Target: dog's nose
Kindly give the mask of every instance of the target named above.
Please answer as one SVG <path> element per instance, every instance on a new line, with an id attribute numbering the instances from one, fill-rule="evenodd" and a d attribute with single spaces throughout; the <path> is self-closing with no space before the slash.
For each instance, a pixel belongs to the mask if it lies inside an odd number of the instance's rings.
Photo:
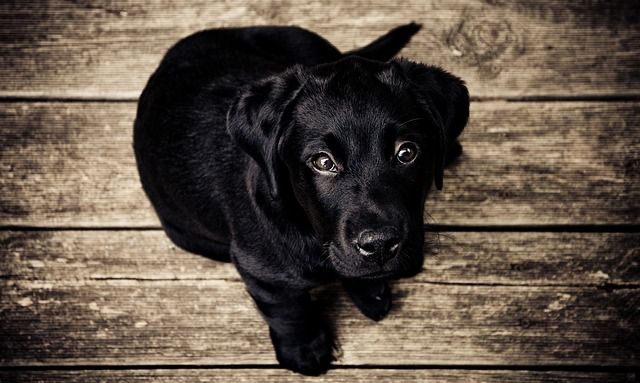
<path id="1" fill-rule="evenodd" d="M 371 260 L 375 261 L 382 264 L 395 256 L 398 250 L 401 240 L 398 232 L 394 227 L 388 226 L 373 230 L 369 229 L 363 231 L 359 234 L 356 242 L 356 246 L 360 254 Z"/>

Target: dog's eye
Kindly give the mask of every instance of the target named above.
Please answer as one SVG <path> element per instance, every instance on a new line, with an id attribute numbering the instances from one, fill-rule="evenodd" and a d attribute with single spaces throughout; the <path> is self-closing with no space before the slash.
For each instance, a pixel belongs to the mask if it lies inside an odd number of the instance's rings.
<path id="1" fill-rule="evenodd" d="M 320 172 L 326 172 L 337 173 L 338 171 L 337 166 L 328 154 L 324 153 L 319 153 L 311 158 L 311 163 L 316 170 Z"/>
<path id="2" fill-rule="evenodd" d="M 396 152 L 396 157 L 399 162 L 403 164 L 408 164 L 415 160 L 418 154 L 418 148 L 416 144 L 412 142 L 405 142 L 398 145 Z"/>

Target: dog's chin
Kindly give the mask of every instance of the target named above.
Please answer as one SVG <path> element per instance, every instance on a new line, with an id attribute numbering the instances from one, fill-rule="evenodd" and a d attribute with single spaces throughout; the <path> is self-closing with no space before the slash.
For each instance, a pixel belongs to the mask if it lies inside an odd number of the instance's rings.
<path id="1" fill-rule="evenodd" d="M 408 254 L 402 253 L 382 265 L 363 259 L 360 254 L 342 251 L 336 246 L 332 244 L 329 248 L 329 258 L 335 271 L 340 277 L 356 279 L 394 279 L 414 276 L 421 271 L 424 258 L 421 252 L 417 254 Z"/>

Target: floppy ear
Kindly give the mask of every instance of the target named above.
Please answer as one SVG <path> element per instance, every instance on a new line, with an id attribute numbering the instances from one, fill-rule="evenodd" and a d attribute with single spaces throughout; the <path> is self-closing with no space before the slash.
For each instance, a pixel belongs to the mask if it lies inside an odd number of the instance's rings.
<path id="1" fill-rule="evenodd" d="M 286 113 L 302 87 L 301 67 L 295 66 L 282 73 L 262 80 L 249 86 L 243 90 L 230 107 L 227 114 L 227 131 L 236 142 L 238 146 L 250 155 L 258 164 L 266 177 L 271 194 L 273 198 L 278 198 L 279 194 L 280 165 L 277 152 L 279 142 L 283 132 L 290 123 L 286 117 Z"/>
<path id="2" fill-rule="evenodd" d="M 431 114 L 433 118 L 440 127 L 439 138 L 440 146 L 436 161 L 434 175 L 436 187 L 441 191 L 443 184 L 443 171 L 447 152 L 455 142 L 467 123 L 469 114 L 469 96 L 468 91 L 463 81 L 440 68 L 417 63 L 402 58 L 394 60 L 395 65 L 399 66 L 406 77 L 415 93 L 416 98 L 427 114 Z"/>

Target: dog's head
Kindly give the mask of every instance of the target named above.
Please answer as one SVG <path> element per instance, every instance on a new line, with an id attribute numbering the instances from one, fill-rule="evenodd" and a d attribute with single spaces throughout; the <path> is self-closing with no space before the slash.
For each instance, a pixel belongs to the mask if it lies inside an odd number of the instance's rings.
<path id="1" fill-rule="evenodd" d="M 265 174 L 273 197 L 278 199 L 284 189 L 289 190 L 328 252 L 328 256 L 335 270 L 344 277 L 370 278 L 406 276 L 420 271 L 423 260 L 423 211 L 426 194 L 433 181 L 440 190 L 442 183 L 444 159 L 447 143 L 455 139 L 467 123 L 469 104 L 468 92 L 462 81 L 440 69 L 399 59 L 384 63 L 351 56 L 339 61 L 308 68 L 297 66 L 281 74 L 264 80 L 246 89 L 228 111 L 228 130 L 241 147 L 258 163 Z"/>

